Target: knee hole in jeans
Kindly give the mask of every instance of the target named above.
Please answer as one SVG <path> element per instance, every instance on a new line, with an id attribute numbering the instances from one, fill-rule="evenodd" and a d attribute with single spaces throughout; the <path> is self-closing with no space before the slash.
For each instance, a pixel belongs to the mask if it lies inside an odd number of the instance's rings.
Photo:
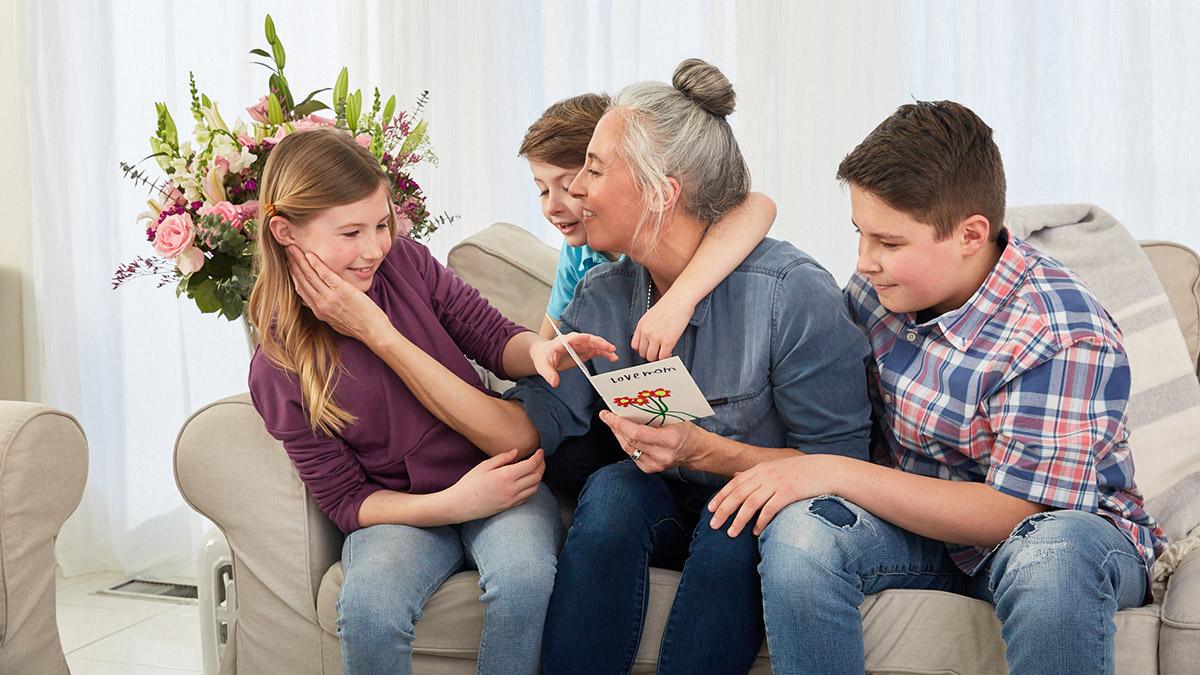
<path id="1" fill-rule="evenodd" d="M 1036 531 L 1038 523 L 1047 520 L 1053 520 L 1054 516 L 1048 512 L 1042 512 L 1028 517 L 1015 528 L 1011 536 L 1015 538 L 1023 538 Z"/>
<path id="2" fill-rule="evenodd" d="M 809 504 L 808 513 L 834 527 L 841 529 L 848 529 L 857 524 L 857 517 L 841 500 L 834 497 L 822 497 L 814 500 Z"/>

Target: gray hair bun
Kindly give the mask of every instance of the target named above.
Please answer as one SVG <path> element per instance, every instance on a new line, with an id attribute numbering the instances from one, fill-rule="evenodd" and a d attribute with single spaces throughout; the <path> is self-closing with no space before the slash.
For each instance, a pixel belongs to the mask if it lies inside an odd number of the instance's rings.
<path id="1" fill-rule="evenodd" d="M 716 67 L 700 59 L 690 58 L 680 63 L 675 70 L 672 81 L 673 87 L 705 111 L 722 118 L 732 113 L 735 105 L 735 95 L 732 85 L 723 73 Z"/>

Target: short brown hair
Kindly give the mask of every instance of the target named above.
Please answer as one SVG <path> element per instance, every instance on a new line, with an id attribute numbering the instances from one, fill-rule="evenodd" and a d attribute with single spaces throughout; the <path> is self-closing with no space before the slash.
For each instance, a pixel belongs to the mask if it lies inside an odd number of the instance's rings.
<path id="1" fill-rule="evenodd" d="M 544 162 L 564 168 L 581 166 L 585 163 L 587 148 L 596 126 L 610 104 L 608 95 L 588 93 L 558 101 L 550 106 L 529 128 L 521 144 L 518 154 L 531 160 Z"/>
<path id="2" fill-rule="evenodd" d="M 906 212 L 917 220 L 933 226 L 937 240 L 948 238 L 961 220 L 977 214 L 986 217 L 990 223 L 989 240 L 995 240 L 1004 226 L 1006 182 L 1000 152 L 993 139 L 992 129 L 970 109 L 952 101 L 933 101 L 903 105 L 869 134 L 839 165 L 837 178 L 873 194 L 893 208 Z"/>

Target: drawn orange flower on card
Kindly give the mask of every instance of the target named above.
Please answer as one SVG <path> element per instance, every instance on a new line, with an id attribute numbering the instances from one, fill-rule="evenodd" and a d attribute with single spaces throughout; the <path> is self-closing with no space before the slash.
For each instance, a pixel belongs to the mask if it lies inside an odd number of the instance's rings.
<path id="1" fill-rule="evenodd" d="M 632 396 L 622 396 L 612 399 L 615 405 L 622 408 L 633 407 L 643 412 L 651 414 L 653 418 L 643 423 L 649 426 L 661 426 L 665 424 L 668 418 L 683 421 L 698 419 L 694 414 L 678 410 L 672 410 L 665 402 L 661 400 L 671 396 L 671 390 L 661 387 L 643 390 Z"/>

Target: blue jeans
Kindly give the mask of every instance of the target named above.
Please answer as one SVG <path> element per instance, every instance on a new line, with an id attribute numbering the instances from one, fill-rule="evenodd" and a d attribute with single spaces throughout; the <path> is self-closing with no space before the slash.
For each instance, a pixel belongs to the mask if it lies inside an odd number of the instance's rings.
<path id="1" fill-rule="evenodd" d="M 972 577 L 960 572 L 940 542 L 905 531 L 840 498 L 827 496 L 795 503 L 780 512 L 759 538 L 766 628 L 773 673 L 864 673 L 863 632 L 859 607 L 865 595 L 896 588 L 944 590 L 992 602 L 1001 621 L 1009 668 L 1012 673 L 1113 673 L 1116 610 L 1143 605 L 1147 587 L 1146 565 L 1131 542 L 1105 517 L 1078 511 L 1050 511 L 1025 518 Z"/>
<path id="2" fill-rule="evenodd" d="M 751 666 L 763 640 L 760 586 L 755 568 L 758 561 L 757 545 L 749 530 L 735 539 L 706 525 L 711 516 L 705 505 L 716 489 L 666 480 L 662 476 L 645 474 L 630 460 L 600 468 L 585 484 L 562 554 L 546 621 L 543 662 L 546 674 L 629 673 L 641 638 L 649 591 L 649 566 L 682 568 L 682 574 L 659 648 L 658 673 L 745 673 Z"/>
<path id="3" fill-rule="evenodd" d="M 561 524 L 556 501 L 543 483 L 533 497 L 524 504 L 483 519 L 452 526 L 421 528 L 399 525 L 377 525 L 352 532 L 343 544 L 342 560 L 345 579 L 337 605 L 343 665 L 346 675 L 412 672 L 412 645 L 415 628 L 427 600 L 448 577 L 468 566 L 479 570 L 485 619 L 478 660 L 478 672 L 502 674 L 538 673 L 543 621 L 554 582 L 557 550 L 561 539 Z"/>

